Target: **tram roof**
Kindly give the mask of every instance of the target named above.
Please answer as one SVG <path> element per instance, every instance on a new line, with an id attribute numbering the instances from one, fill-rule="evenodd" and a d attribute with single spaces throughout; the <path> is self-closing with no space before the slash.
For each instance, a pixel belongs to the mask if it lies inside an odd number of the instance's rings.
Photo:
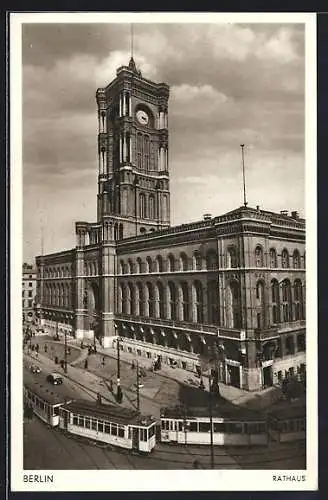
<path id="1" fill-rule="evenodd" d="M 240 419 L 245 420 L 260 421 L 265 420 L 265 417 L 261 414 L 253 410 L 237 407 L 234 405 L 225 403 L 222 405 L 218 404 L 212 407 L 212 418 L 224 418 L 232 420 Z M 209 407 L 177 407 L 167 407 L 161 409 L 161 417 L 172 418 L 209 418 Z"/>
<path id="2" fill-rule="evenodd" d="M 72 389 L 68 388 L 65 384 L 53 386 L 46 380 L 47 375 L 46 373 L 42 373 L 34 375 L 25 368 L 24 367 L 23 376 L 23 383 L 25 387 L 48 403 L 52 405 L 63 404 L 68 401 L 75 399 L 76 393 Z"/>
<path id="3" fill-rule="evenodd" d="M 103 419 L 125 425 L 129 424 L 134 425 L 148 426 L 157 421 L 151 416 L 140 415 L 137 411 L 130 409 L 109 404 L 104 404 L 96 402 L 80 400 L 76 400 L 62 406 L 73 413 L 75 413 L 93 418 Z"/>

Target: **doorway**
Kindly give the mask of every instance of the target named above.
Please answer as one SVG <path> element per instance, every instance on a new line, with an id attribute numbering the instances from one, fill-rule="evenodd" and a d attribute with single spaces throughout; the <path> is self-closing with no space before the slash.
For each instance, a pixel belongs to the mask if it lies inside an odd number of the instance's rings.
<path id="1" fill-rule="evenodd" d="M 268 366 L 263 368 L 263 385 L 266 387 L 270 387 L 273 385 L 273 381 L 272 366 Z"/>
<path id="2" fill-rule="evenodd" d="M 234 386 L 235 387 L 240 388 L 240 372 L 239 367 L 234 366 L 230 366 L 228 367 L 230 378 L 230 385 Z"/>

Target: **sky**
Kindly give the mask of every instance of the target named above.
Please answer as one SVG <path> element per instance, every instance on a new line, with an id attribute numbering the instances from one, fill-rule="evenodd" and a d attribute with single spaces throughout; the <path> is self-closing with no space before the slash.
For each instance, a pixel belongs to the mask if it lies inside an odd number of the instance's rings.
<path id="1" fill-rule="evenodd" d="M 202 219 L 204 213 L 219 215 L 242 205 L 243 200 L 240 144 L 245 143 L 246 182 L 248 205 L 269 210 L 297 210 L 305 217 L 304 166 L 305 101 L 304 25 L 300 24 L 134 24 L 134 60 L 146 78 L 170 84 L 169 117 L 169 163 L 171 194 L 171 225 Z M 51 253 L 75 247 L 75 220 L 96 221 L 97 169 L 97 110 L 95 96 L 96 89 L 107 85 L 114 77 L 119 66 L 128 64 L 130 56 L 130 24 L 24 24 L 22 34 L 23 80 L 23 261 L 33 262 L 35 256 L 41 254 L 42 226 L 44 253 Z"/>

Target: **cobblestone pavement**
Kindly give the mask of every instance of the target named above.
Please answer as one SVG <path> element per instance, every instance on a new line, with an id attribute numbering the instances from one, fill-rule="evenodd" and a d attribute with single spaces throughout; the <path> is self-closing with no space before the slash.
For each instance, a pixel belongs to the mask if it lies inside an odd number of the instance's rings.
<path id="1" fill-rule="evenodd" d="M 181 469 L 192 469 L 193 460 L 198 460 L 200 468 L 209 469 L 210 465 L 209 447 L 191 446 L 164 445 L 159 443 L 155 451 L 149 456 L 141 456 L 93 444 L 89 444 L 66 435 L 57 429 L 52 429 L 35 417 L 31 421 L 24 422 L 24 468 L 33 470 L 94 469 L 142 469 L 146 470 Z M 251 449 L 232 447 L 227 448 L 215 447 L 214 454 L 214 465 L 216 469 L 305 469 L 305 443 L 291 443 L 267 448 L 257 447 Z"/>

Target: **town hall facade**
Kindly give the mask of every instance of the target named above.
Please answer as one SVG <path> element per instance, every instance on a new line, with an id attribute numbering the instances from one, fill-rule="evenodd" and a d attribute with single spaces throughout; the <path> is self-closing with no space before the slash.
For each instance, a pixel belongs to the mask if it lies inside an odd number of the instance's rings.
<path id="1" fill-rule="evenodd" d="M 169 87 L 164 83 L 155 83 L 143 77 L 132 57 L 129 65 L 120 67 L 114 80 L 105 88 L 98 89 L 96 95 L 98 114 L 98 170 L 97 222 L 76 221 L 76 247 L 70 250 L 36 257 L 40 323 L 49 332 L 66 333 L 80 339 L 97 339 L 106 348 L 119 336 L 121 348 L 130 352 L 189 370 L 204 370 L 208 359 L 215 363 L 221 381 L 249 390 L 258 390 L 277 382 L 288 372 L 295 373 L 305 367 L 305 222 L 296 211 L 275 213 L 245 205 L 220 216 L 207 215 L 199 222 L 170 227 L 170 193 L 168 155 L 168 113 Z"/>

